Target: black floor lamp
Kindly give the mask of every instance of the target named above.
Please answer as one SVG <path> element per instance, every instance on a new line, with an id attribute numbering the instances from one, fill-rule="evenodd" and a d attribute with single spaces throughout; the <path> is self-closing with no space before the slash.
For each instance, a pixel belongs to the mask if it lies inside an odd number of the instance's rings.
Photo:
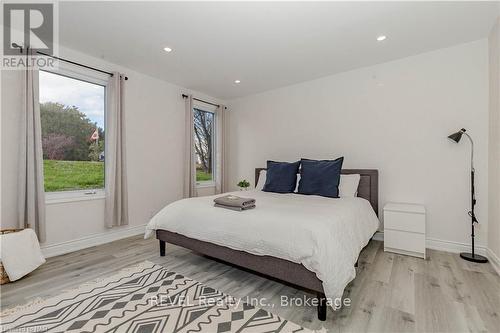
<path id="1" fill-rule="evenodd" d="M 485 263 L 489 261 L 486 257 L 476 254 L 474 244 L 475 234 L 474 229 L 475 225 L 474 224 L 479 222 L 476 217 L 474 212 L 474 208 L 476 203 L 474 182 L 475 172 L 473 161 L 474 153 L 474 144 L 472 138 L 467 134 L 465 129 L 462 128 L 461 130 L 448 136 L 448 138 L 452 140 L 458 144 L 464 134 L 470 140 L 471 146 L 471 209 L 468 213 L 471 218 L 472 234 L 471 232 L 472 246 L 472 253 L 460 253 L 460 257 L 466 260 L 479 263 Z"/>

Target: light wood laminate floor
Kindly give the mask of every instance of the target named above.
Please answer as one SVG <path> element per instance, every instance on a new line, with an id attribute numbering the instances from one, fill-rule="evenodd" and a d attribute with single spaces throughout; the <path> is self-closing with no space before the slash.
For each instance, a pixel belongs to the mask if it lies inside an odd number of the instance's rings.
<path id="1" fill-rule="evenodd" d="M 328 309 L 327 322 L 317 321 L 316 308 L 312 306 L 280 306 L 280 295 L 313 297 L 313 295 L 298 289 L 202 256 L 182 248 L 167 244 L 167 255 L 160 258 L 157 240 L 145 240 L 138 236 L 48 259 L 46 264 L 21 280 L 1 287 L 1 308 L 7 308 L 26 302 L 35 297 L 49 297 L 93 279 L 107 276 L 128 266 L 148 260 L 222 291 L 235 297 L 244 298 L 248 297 L 265 299 L 269 305 L 262 307 L 292 321 L 312 329 L 326 328 L 329 332 L 476 332 L 484 331 L 500 332 L 500 278 L 489 264 L 476 264 L 463 261 L 455 254 L 430 250 L 427 260 L 384 252 L 382 242 L 372 241 L 361 253 L 356 279 L 348 285 L 344 295 L 352 300 L 352 305 L 336 312 Z"/>

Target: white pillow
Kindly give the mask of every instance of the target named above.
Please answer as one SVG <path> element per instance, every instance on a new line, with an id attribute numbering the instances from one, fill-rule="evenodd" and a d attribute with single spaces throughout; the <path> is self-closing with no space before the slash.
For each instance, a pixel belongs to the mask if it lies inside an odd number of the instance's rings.
<path id="1" fill-rule="evenodd" d="M 256 190 L 263 190 L 266 180 L 267 171 L 265 170 L 260 170 L 258 182 L 256 186 Z"/>
<path id="2" fill-rule="evenodd" d="M 359 185 L 360 179 L 360 174 L 350 174 L 346 175 L 340 175 L 339 193 L 339 197 L 357 197 L 357 190 Z M 301 178 L 300 172 L 297 176 L 297 179 L 295 192 L 298 192 L 299 182 Z M 260 177 L 259 182 L 260 184 Z"/>
<path id="3" fill-rule="evenodd" d="M 294 192 L 298 192 L 299 184 L 301 177 L 300 170 L 298 174 L 297 173 L 296 187 Z"/>
<path id="4" fill-rule="evenodd" d="M 339 190 L 339 197 L 355 197 L 357 196 L 357 192 L 360 180 L 360 174 L 349 174 L 345 175 L 341 175 L 340 179 Z"/>

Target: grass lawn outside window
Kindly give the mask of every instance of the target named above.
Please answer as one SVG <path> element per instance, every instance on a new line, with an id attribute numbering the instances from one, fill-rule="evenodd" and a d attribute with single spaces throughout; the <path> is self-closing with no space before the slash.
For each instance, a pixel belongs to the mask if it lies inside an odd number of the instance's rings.
<path id="1" fill-rule="evenodd" d="M 212 174 L 210 173 L 205 172 L 201 170 L 196 170 L 196 181 L 212 181 Z"/>
<path id="2" fill-rule="evenodd" d="M 104 162 L 82 161 L 44 160 L 44 184 L 45 192 L 71 191 L 76 190 L 100 189 L 104 188 Z"/>

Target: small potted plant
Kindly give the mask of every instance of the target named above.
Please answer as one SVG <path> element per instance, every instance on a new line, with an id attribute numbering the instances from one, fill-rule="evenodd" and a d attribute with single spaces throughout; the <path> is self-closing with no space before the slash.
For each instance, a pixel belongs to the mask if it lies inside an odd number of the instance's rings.
<path id="1" fill-rule="evenodd" d="M 240 189 L 240 191 L 246 190 L 250 187 L 250 183 L 245 179 L 245 180 L 240 181 L 237 185 Z"/>

